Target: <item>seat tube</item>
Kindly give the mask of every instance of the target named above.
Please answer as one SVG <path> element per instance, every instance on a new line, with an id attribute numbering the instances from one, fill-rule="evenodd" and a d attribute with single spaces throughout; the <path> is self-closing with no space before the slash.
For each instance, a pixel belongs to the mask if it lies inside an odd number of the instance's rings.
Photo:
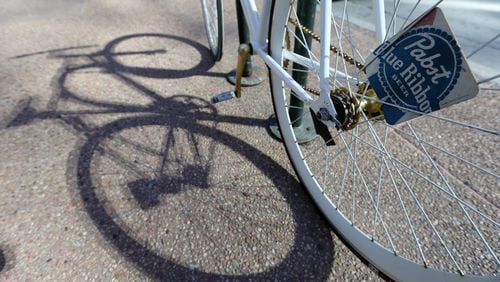
<path id="1" fill-rule="evenodd" d="M 331 13 L 332 5 L 331 1 L 322 1 L 320 10 L 321 14 L 320 33 L 321 40 L 320 45 L 320 83 L 321 95 L 325 94 L 329 95 L 330 86 L 329 83 L 329 76 L 330 72 L 329 69 L 330 57 L 330 53 L 331 21 Z"/>
<path id="2" fill-rule="evenodd" d="M 375 15 L 376 39 L 378 44 L 380 44 L 384 42 L 386 35 L 385 11 L 385 9 L 384 4 L 385 6 L 384 0 L 373 0 L 373 6 Z"/>

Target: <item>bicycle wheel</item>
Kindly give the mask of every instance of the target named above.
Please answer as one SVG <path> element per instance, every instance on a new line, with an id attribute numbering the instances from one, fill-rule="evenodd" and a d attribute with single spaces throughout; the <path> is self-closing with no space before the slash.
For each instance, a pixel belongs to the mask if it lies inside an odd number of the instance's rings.
<path id="1" fill-rule="evenodd" d="M 499 170 L 498 166 L 499 122 L 497 115 L 500 104 L 498 96 L 493 94 L 498 88 L 493 80 L 486 79 L 481 82 L 481 91 L 475 98 L 442 110 L 396 125 L 390 125 L 381 117 L 377 103 L 368 108 L 369 100 L 384 105 L 384 101 L 366 98 L 367 78 L 359 67 L 371 49 L 375 48 L 373 32 L 366 29 L 364 12 L 368 6 L 357 6 L 349 0 L 333 4 L 331 44 L 335 46 L 330 59 L 330 78 L 331 96 L 339 116 L 343 115 L 343 127 L 325 129 L 318 138 L 307 144 L 299 144 L 293 126 L 310 111 L 306 108 L 298 117 L 290 113 L 297 108 L 290 100 L 294 95 L 289 86 L 275 73 L 271 72 L 270 77 L 274 108 L 285 147 L 298 177 L 340 238 L 366 263 L 391 279 L 408 281 L 487 280 L 498 280 L 500 240 L 499 233 Z M 296 1 L 274 1 L 270 31 L 269 54 L 290 73 L 307 75 L 307 90 L 312 95 L 319 86 L 318 70 L 319 44 L 313 39 L 309 45 L 307 37 L 314 37 L 307 29 L 297 27 L 301 24 Z M 419 3 L 404 8 L 399 0 L 386 11 L 389 32 L 396 33 L 423 9 Z M 306 50 L 306 55 L 296 54 L 295 44 Z M 311 31 L 319 35 L 319 13 L 316 17 L 316 28 Z M 446 12 L 446 1 L 439 6 Z M 349 75 L 349 79 L 342 79 L 342 73 Z M 499 76 L 488 73 L 493 79 Z M 411 16 L 403 16 L 406 10 Z M 482 45 L 476 49 L 486 50 Z M 497 44 L 492 40 L 489 46 Z M 335 51 L 344 55 L 336 56 Z"/>
<path id="2" fill-rule="evenodd" d="M 201 0 L 203 15 L 209 46 L 212 52 L 214 60 L 218 61 L 222 58 L 223 44 L 223 35 L 224 31 L 223 26 L 224 21 L 223 14 L 223 0 Z"/>

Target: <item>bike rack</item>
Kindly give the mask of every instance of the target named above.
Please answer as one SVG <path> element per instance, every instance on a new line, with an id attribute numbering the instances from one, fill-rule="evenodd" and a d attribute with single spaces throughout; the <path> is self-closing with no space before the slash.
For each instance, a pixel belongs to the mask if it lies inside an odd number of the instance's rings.
<path id="1" fill-rule="evenodd" d="M 259 84 L 263 82 L 266 77 L 266 73 L 265 69 L 253 66 L 252 67 L 251 56 L 246 61 L 244 66 L 243 75 L 241 79 L 241 86 L 254 86 Z M 237 19 L 238 25 L 238 29 L 239 41 L 240 45 L 243 44 L 249 44 L 250 40 L 248 26 L 239 0 L 236 0 Z M 227 80 L 234 85 L 236 85 L 236 70 L 233 70 L 227 74 Z"/>
<path id="2" fill-rule="evenodd" d="M 289 111 L 290 118 L 294 123 L 293 127 L 297 140 L 299 144 L 310 142 L 317 136 L 311 114 L 309 111 L 304 112 L 304 103 L 293 95 L 291 95 L 290 104 L 292 106 Z M 297 3 L 297 16 L 300 23 L 305 27 L 311 30 L 314 30 L 315 15 L 316 9 L 316 1 L 300 0 Z M 305 87 L 307 83 L 307 73 L 295 70 L 306 69 L 302 65 L 296 64 L 294 62 L 292 76 L 295 81 Z M 276 118 L 272 117 L 270 121 L 269 128 L 272 134 L 276 137 L 281 140 L 281 136 Z M 305 47 L 300 44 L 295 44 L 294 51 L 296 54 L 308 57 L 309 55 Z M 307 46 L 310 46 L 312 41 L 312 36 L 304 34 Z M 295 33 L 300 34 L 301 30 L 297 26 Z"/>

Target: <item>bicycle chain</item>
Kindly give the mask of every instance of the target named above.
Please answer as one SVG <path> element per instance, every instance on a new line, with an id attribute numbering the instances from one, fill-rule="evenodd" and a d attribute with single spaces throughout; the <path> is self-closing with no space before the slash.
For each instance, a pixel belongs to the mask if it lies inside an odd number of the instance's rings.
<path id="1" fill-rule="evenodd" d="M 360 102 L 346 87 L 340 87 L 331 91 L 332 102 L 336 105 L 336 109 L 342 109 L 342 111 L 338 111 L 339 117 L 342 122 L 340 129 L 347 130 L 354 128 L 360 119 L 359 109 L 362 108 L 368 118 L 378 118 L 382 117 L 382 111 L 379 103 L 371 101 L 366 101 Z M 330 51 L 337 55 L 342 57 L 345 61 L 351 64 L 363 72 L 367 73 L 364 65 L 345 53 L 340 51 L 337 47 L 330 45 Z M 289 22 L 296 27 L 300 28 L 305 33 L 319 43 L 321 40 L 320 36 L 306 27 L 302 25 L 295 19 L 289 18 Z M 365 90 L 365 83 L 358 85 L 357 93 L 371 97 L 376 97 L 376 94 L 371 87 Z M 315 95 L 320 95 L 319 91 L 302 85 L 303 89 Z"/>
<path id="2" fill-rule="evenodd" d="M 344 60 L 353 65 L 360 70 L 364 72 L 365 72 L 365 65 L 357 61 L 346 53 L 339 51 L 339 48 L 336 47 L 332 45 L 330 45 L 330 51 L 331 51 L 335 54 L 341 56 Z M 299 23 L 296 19 L 289 18 L 289 22 L 296 27 L 299 27 L 304 33 L 308 35 L 312 38 L 319 43 L 321 40 L 320 36 L 306 27 L 305 27 Z"/>

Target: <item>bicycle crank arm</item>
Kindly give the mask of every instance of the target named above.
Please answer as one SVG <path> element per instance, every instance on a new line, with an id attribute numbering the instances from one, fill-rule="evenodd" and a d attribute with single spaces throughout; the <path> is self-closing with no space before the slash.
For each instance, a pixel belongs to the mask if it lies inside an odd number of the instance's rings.
<path id="1" fill-rule="evenodd" d="M 246 62 L 250 56 L 252 48 L 249 44 L 241 44 L 238 50 L 239 55 L 238 56 L 236 71 L 235 80 L 235 91 L 228 91 L 220 93 L 211 98 L 211 102 L 215 104 L 216 103 L 223 102 L 234 98 L 235 97 L 240 98 L 242 91 L 241 92 L 242 80 L 243 74 Z"/>
<path id="2" fill-rule="evenodd" d="M 248 44 L 242 44 L 239 46 L 238 53 L 239 53 L 237 62 L 236 73 L 236 79 L 235 88 L 234 92 L 236 97 L 239 98 L 241 97 L 241 82 L 243 75 L 244 70 L 246 61 L 248 60 L 252 52 L 252 47 Z"/>

